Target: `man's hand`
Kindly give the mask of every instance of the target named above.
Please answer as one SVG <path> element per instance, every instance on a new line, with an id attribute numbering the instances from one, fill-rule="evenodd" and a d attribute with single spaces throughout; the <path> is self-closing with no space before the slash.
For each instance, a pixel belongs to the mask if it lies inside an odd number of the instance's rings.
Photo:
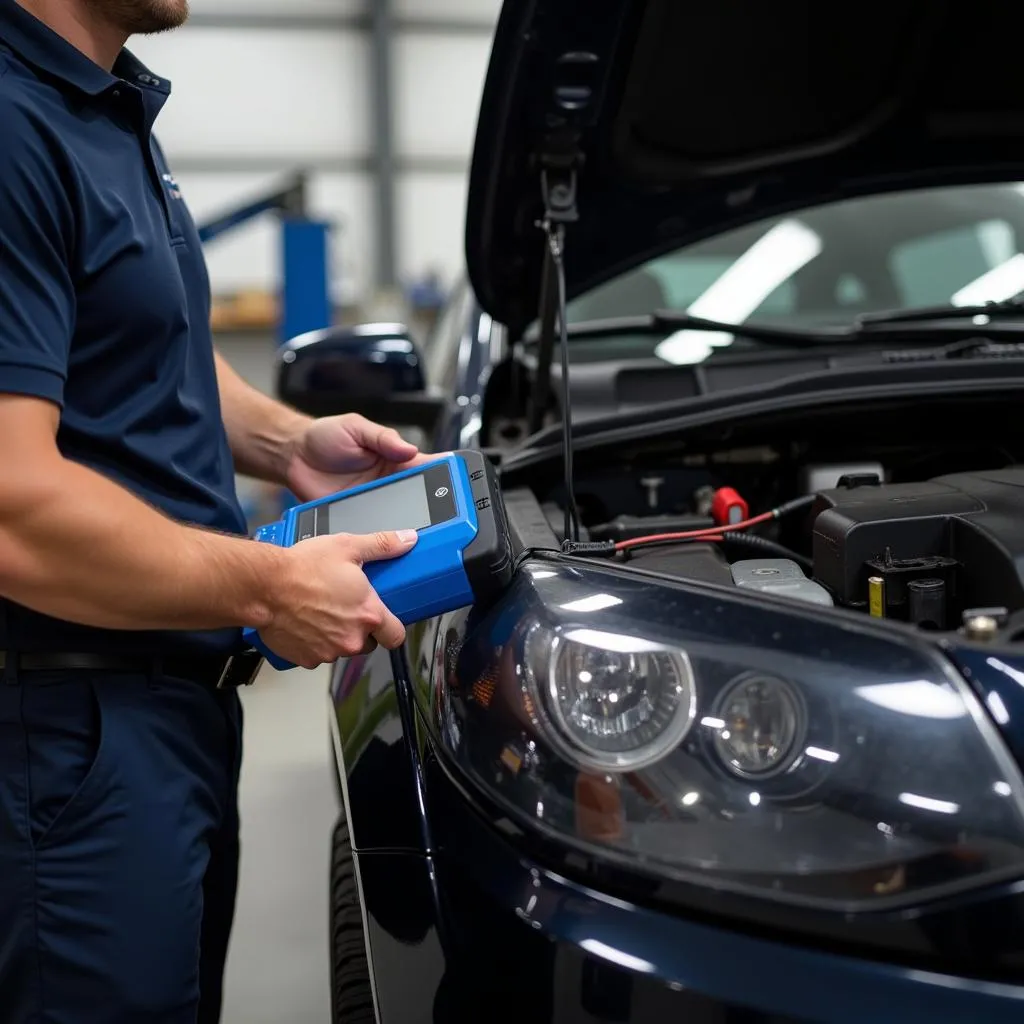
<path id="1" fill-rule="evenodd" d="M 301 501 L 309 501 L 416 466 L 428 460 L 429 456 L 419 453 L 415 445 L 402 439 L 396 430 L 378 425 L 357 414 L 347 414 L 314 420 L 296 436 L 286 469 L 286 484 Z"/>
<path id="2" fill-rule="evenodd" d="M 385 606 L 361 569 L 365 562 L 393 558 L 406 553 L 417 543 L 415 530 L 358 535 L 339 534 L 308 539 L 286 550 L 290 564 L 275 596 L 270 624 L 259 631 L 262 641 L 278 655 L 302 667 L 311 668 L 373 649 L 378 644 L 396 650 L 405 640 L 405 627 Z"/>

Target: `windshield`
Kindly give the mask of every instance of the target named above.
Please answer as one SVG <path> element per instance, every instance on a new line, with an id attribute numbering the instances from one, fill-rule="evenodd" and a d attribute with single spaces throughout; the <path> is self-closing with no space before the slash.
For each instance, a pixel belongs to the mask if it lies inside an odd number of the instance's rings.
<path id="1" fill-rule="evenodd" d="M 1004 184 L 933 189 L 846 200 L 759 222 L 686 247 L 656 259 L 573 300 L 566 311 L 569 323 L 674 310 L 713 320 L 807 327 L 848 324 L 860 313 L 946 304 L 961 306 L 1005 299 L 1024 289 L 1024 184 Z M 756 343 L 698 331 L 680 330 L 661 340 L 636 337 L 635 343 L 670 363 L 693 363 L 735 343 L 753 347 Z"/>

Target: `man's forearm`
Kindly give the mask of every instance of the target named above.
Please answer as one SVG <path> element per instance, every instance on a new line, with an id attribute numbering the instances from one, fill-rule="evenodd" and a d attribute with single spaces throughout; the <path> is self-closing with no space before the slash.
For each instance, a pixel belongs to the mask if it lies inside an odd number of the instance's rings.
<path id="1" fill-rule="evenodd" d="M 0 595 L 45 614 L 94 627 L 117 629 L 212 629 L 243 626 L 265 627 L 272 619 L 272 589 L 285 572 L 281 548 L 179 525 L 145 504 L 125 489 L 89 469 L 58 457 L 24 472 L 16 487 L 0 488 Z"/>
<path id="2" fill-rule="evenodd" d="M 216 357 L 218 384 L 223 416 L 236 468 L 242 474 L 275 483 L 286 484 L 286 469 L 294 440 L 312 420 L 263 394 L 243 380 L 219 353 Z"/>

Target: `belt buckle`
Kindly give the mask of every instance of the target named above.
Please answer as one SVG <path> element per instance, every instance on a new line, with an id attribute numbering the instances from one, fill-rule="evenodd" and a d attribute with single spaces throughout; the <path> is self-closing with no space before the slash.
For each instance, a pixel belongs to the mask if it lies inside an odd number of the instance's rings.
<path id="1" fill-rule="evenodd" d="M 258 651 L 250 650 L 229 657 L 216 685 L 216 689 L 236 688 L 253 684 L 263 665 L 264 658 Z"/>

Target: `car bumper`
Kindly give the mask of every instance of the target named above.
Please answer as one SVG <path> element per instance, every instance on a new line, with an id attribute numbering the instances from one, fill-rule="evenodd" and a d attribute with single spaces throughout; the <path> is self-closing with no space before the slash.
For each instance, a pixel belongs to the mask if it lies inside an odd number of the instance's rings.
<path id="1" fill-rule="evenodd" d="M 399 865 L 417 876 L 418 895 L 413 901 L 425 926 L 395 940 L 380 923 L 367 892 L 371 920 L 371 950 L 378 991 L 392 994 L 380 1001 L 383 1024 L 404 1020 L 470 1021 L 533 1020 L 562 1024 L 620 1021 L 635 1024 L 679 1020 L 694 1024 L 792 1024 L 796 1022 L 933 1021 L 995 1024 L 1024 1021 L 1024 987 L 957 977 L 772 941 L 635 905 L 556 874 L 523 856 L 493 824 L 480 818 L 436 765 L 427 774 L 434 857 L 373 853 L 374 862 L 375 889 L 395 891 Z"/>

